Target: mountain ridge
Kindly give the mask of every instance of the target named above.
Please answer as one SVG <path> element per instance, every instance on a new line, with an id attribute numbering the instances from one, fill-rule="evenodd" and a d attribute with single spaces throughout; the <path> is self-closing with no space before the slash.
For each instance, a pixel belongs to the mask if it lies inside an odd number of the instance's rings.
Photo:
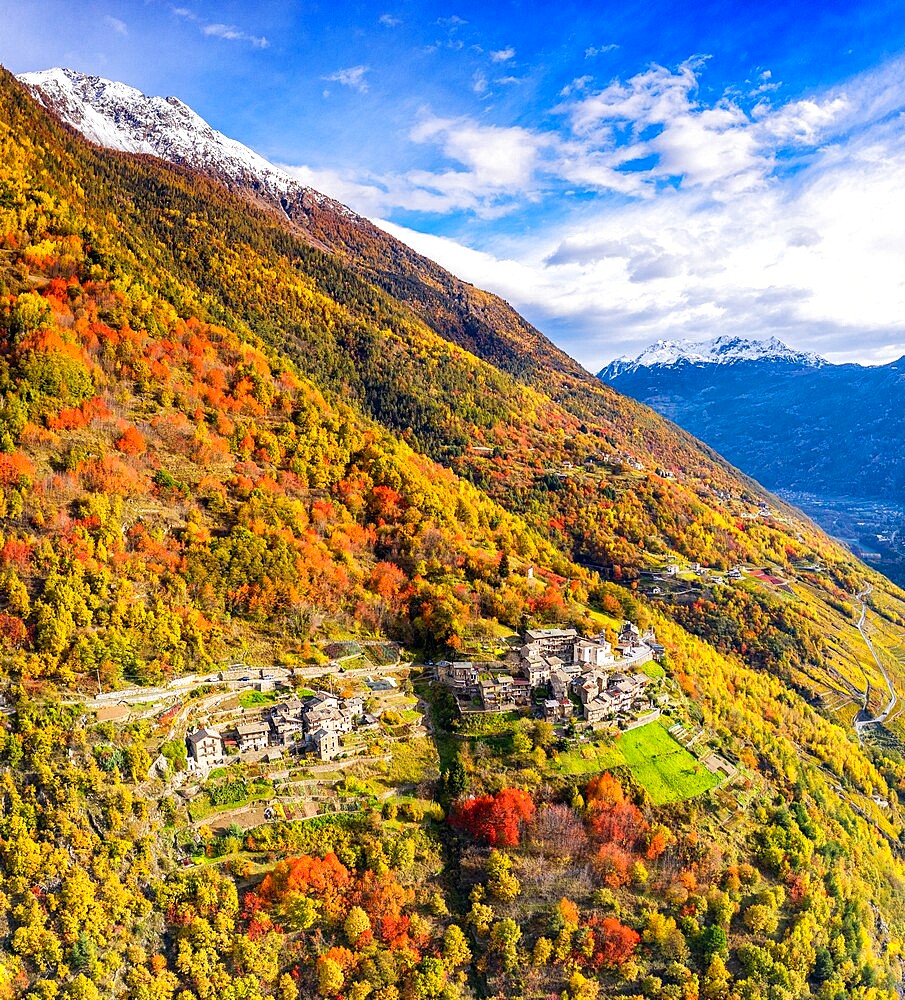
<path id="1" fill-rule="evenodd" d="M 624 355 L 615 359 L 598 372 L 598 377 L 608 382 L 621 375 L 644 368 L 662 368 L 685 364 L 712 365 L 729 365 L 747 362 L 784 362 L 818 368 L 829 363 L 815 353 L 795 351 L 774 337 L 766 339 L 751 339 L 734 336 L 718 336 L 704 340 L 681 339 L 677 340 L 660 339 L 636 356 Z"/>
<path id="2" fill-rule="evenodd" d="M 315 245 L 326 248 L 305 226 L 306 211 L 318 205 L 351 220 L 364 221 L 351 208 L 302 183 L 245 145 L 216 130 L 179 98 L 150 96 L 126 84 L 60 67 L 21 74 L 16 78 L 28 87 L 33 97 L 94 144 L 122 152 L 155 156 L 216 178 L 262 206 L 285 216 L 299 226 L 299 232 Z"/>
<path id="3" fill-rule="evenodd" d="M 514 372 L 525 368 L 529 356 L 539 353 L 565 370 L 576 374 L 585 370 L 534 329 L 506 303 L 447 272 L 342 203 L 314 189 L 305 186 L 243 144 L 222 135 L 176 98 L 149 97 L 131 86 L 66 70 L 55 69 L 19 75 L 36 98 L 62 121 L 99 145 L 128 152 L 147 153 L 206 174 L 288 223 L 314 247 L 343 255 L 357 270 L 436 322 L 439 316 L 452 340 L 478 354 L 487 353 Z M 173 113 L 172 100 L 188 115 L 177 114 L 176 141 L 164 126 Z M 500 337 L 500 329 L 516 329 L 516 344 L 507 343 Z"/>

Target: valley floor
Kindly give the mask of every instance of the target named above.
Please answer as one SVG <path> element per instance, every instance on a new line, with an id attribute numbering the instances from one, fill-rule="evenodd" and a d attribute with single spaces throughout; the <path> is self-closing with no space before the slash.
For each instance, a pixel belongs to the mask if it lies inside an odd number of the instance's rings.
<path id="1" fill-rule="evenodd" d="M 905 505 L 888 500 L 874 500 L 852 497 L 827 497 L 792 490 L 774 489 L 777 496 L 801 509 L 829 534 L 839 540 L 857 556 L 900 586 L 905 586 Z"/>

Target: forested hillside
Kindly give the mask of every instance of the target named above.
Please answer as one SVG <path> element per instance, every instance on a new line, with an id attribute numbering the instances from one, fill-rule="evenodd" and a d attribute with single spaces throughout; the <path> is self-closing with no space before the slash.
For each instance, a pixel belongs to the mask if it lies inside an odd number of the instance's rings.
<path id="1" fill-rule="evenodd" d="M 902 980 L 904 763 L 895 723 L 861 747 L 850 725 L 856 701 L 875 709 L 883 678 L 855 626 L 864 595 L 875 649 L 902 690 L 903 595 L 668 422 L 596 382 L 493 297 L 463 287 L 392 242 L 319 231 L 327 253 L 264 210 L 183 168 L 95 148 L 58 124 L 3 71 L 0 83 L 0 597 L 5 728 L 0 739 L 0 994 L 41 998 L 404 998 L 565 995 L 699 998 L 895 997 Z M 356 808 L 308 821 L 278 816 L 246 829 L 205 822 L 227 795 L 284 779 L 234 764 L 205 788 L 211 813 L 198 814 L 157 754 L 182 776 L 185 744 L 150 715 L 122 725 L 96 720 L 95 691 L 165 682 L 239 660 L 342 686 L 354 684 L 329 665 L 336 645 L 389 637 L 405 650 L 405 682 L 431 711 L 431 733 L 418 740 L 386 716 L 368 766 L 320 777 Z M 611 631 L 626 618 L 653 629 L 666 650 L 661 671 L 677 723 L 698 729 L 733 766 L 734 784 L 661 795 L 623 734 L 571 744 L 540 720 L 499 715 L 459 720 L 444 689 L 429 683 L 427 659 L 464 655 L 527 624 L 575 624 L 584 631 Z M 689 580 L 683 601 L 653 595 L 645 574 L 696 563 L 720 579 Z M 829 690 L 848 696 L 848 714 L 821 697 Z"/>

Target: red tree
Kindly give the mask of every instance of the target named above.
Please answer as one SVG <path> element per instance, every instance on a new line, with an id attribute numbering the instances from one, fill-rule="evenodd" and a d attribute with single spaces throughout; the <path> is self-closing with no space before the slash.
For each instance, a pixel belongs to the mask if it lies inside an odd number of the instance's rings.
<path id="1" fill-rule="evenodd" d="M 0 486 L 4 487 L 19 485 L 25 477 L 30 478 L 34 477 L 34 467 L 30 459 L 23 452 L 15 452 L 0 455 Z"/>
<path id="2" fill-rule="evenodd" d="M 649 827 L 639 809 L 627 798 L 619 782 L 609 774 L 605 773 L 589 782 L 586 791 L 586 800 L 588 804 L 588 824 L 598 839 L 605 843 L 613 843 L 628 850 L 635 850 L 646 837 Z"/>
<path id="3" fill-rule="evenodd" d="M 503 789 L 494 796 L 483 796 L 466 800 L 457 804 L 451 816 L 452 824 L 467 831 L 473 836 L 493 846 L 513 846 L 519 843 L 522 825 L 531 821 L 535 812 L 535 806 L 528 793 L 520 789 Z"/>
<path id="4" fill-rule="evenodd" d="M 144 437 L 134 426 L 129 426 L 115 443 L 116 448 L 122 453 L 130 455 L 137 455 L 143 453 L 146 449 L 146 443 Z"/>
<path id="5" fill-rule="evenodd" d="M 323 859 L 310 856 L 290 858 L 278 863 L 262 882 L 257 894 L 258 898 L 271 905 L 280 903 L 292 891 L 315 897 L 322 903 L 325 912 L 334 919 L 345 910 L 345 899 L 352 877 L 347 869 L 331 851 Z"/>
<path id="6" fill-rule="evenodd" d="M 588 921 L 588 926 L 594 936 L 594 947 L 591 962 L 596 968 L 622 965 L 632 956 L 640 941 L 638 933 L 622 924 L 616 917 L 599 918 L 593 915 Z"/>
<path id="7" fill-rule="evenodd" d="M 596 862 L 603 882 L 611 888 L 618 888 L 630 882 L 630 872 L 632 861 L 632 857 L 625 849 L 614 843 L 609 842 L 601 845 L 598 850 Z"/>
<path id="8" fill-rule="evenodd" d="M 4 613 L 0 613 L 0 638 L 6 647 L 19 648 L 25 641 L 27 637 L 27 630 L 22 620 L 17 617 Z"/>
<path id="9" fill-rule="evenodd" d="M 5 565 L 11 565 L 23 569 L 27 568 L 30 562 L 32 547 L 30 543 L 18 539 L 10 538 L 5 543 L 0 551 L 0 560 Z"/>

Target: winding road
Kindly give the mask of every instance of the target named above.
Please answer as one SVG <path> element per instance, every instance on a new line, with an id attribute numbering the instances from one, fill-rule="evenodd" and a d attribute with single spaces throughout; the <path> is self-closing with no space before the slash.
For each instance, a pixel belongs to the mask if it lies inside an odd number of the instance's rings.
<path id="1" fill-rule="evenodd" d="M 883 710 L 876 717 L 860 720 L 855 720 L 854 727 L 860 743 L 863 731 L 867 726 L 874 724 L 883 724 L 897 704 L 898 698 L 889 676 L 887 672 L 875 651 L 871 641 L 864 630 L 864 626 L 866 615 L 866 598 L 870 593 L 872 588 L 869 586 L 857 595 L 856 599 L 860 600 L 862 605 L 860 618 L 856 626 L 862 638 L 868 647 L 875 662 L 882 675 L 887 686 L 890 698 Z M 865 702 L 863 711 L 867 713 L 870 688 L 869 683 L 865 695 Z"/>

